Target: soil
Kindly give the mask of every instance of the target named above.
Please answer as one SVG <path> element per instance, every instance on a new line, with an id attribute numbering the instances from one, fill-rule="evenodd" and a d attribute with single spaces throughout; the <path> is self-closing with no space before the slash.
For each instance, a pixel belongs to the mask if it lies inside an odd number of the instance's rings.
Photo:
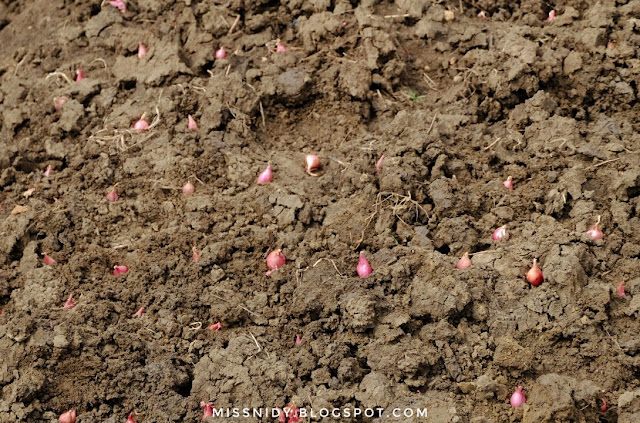
<path id="1" fill-rule="evenodd" d="M 123 422 L 132 410 L 138 423 L 200 421 L 202 402 L 213 401 L 217 407 L 373 407 L 428 408 L 429 419 L 383 417 L 376 421 L 489 422 L 640 422 L 640 151 L 638 85 L 640 74 L 640 0 L 563 1 L 559 2 L 380 0 L 130 1 L 124 14 L 105 1 L 0 1 L 0 310 L 0 421 L 51 422 L 68 409 L 77 409 L 79 422 Z M 267 277 L 266 255 L 279 247 L 287 257 L 287 264 Z M 535 257 L 544 272 L 544 283 L 534 288 L 524 278 Z M 304 155 L 317 153 L 323 164 L 316 177 L 304 173 Z M 362 250 L 374 269 L 370 277 L 358 278 L 355 268 Z M 527 404 L 512 409 L 508 397 L 522 385 Z M 255 182 L 270 161 L 275 181 L 264 186 Z M 130 130 L 143 113 L 152 127 L 140 135 Z M 600 216 L 604 239 L 594 240 L 586 233 Z M 510 239 L 493 243 L 491 232 L 505 224 Z M 472 252 L 472 267 L 455 269 L 460 255 Z M 189 113 L 200 126 L 196 132 L 186 130 Z M 180 189 L 189 180 L 196 192 L 186 197 Z M 215 50 L 224 45 L 228 58 L 215 61 Z M 120 199 L 111 203 L 104 196 L 115 187 Z M 127 265 L 129 272 L 113 276 L 114 265 Z M 138 43 L 147 45 L 148 55 L 137 58 Z M 75 69 L 82 68 L 86 79 L 74 83 Z M 57 262 L 50 267 L 42 262 L 45 252 Z M 278 38 L 288 51 L 273 53 Z M 62 308 L 71 293 L 76 307 Z M 516 189 L 502 186 L 511 175 Z M 67 99 L 58 111 L 53 100 Z M 624 297 L 616 289 L 623 279 Z M 374 165 L 384 155 L 380 172 Z"/>

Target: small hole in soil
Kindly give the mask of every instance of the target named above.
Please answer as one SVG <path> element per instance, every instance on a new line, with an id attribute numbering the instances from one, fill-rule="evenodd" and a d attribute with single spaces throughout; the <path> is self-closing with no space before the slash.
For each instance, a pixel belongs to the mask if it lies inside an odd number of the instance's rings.
<path id="1" fill-rule="evenodd" d="M 125 90 L 131 90 L 136 88 L 136 81 L 123 81 L 120 85 L 121 88 Z"/>
<path id="2" fill-rule="evenodd" d="M 437 251 L 445 255 L 449 254 L 450 253 L 450 249 L 449 245 L 446 244 L 438 248 L 436 248 Z"/>
<path id="3" fill-rule="evenodd" d="M 190 395 L 192 386 L 192 380 L 190 376 L 184 383 L 176 387 L 176 393 L 177 393 L 183 397 L 187 397 Z"/>

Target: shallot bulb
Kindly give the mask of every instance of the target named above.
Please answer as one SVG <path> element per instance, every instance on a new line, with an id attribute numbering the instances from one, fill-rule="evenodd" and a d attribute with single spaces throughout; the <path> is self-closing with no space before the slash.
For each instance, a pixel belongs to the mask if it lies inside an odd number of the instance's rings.
<path id="1" fill-rule="evenodd" d="M 295 345 L 300 345 L 302 342 L 301 336 L 298 334 L 296 334 L 295 343 Z"/>
<path id="2" fill-rule="evenodd" d="M 142 58 L 148 53 L 147 48 L 144 44 L 140 43 L 138 49 L 137 57 L 141 59 Z"/>
<path id="3" fill-rule="evenodd" d="M 52 165 L 48 165 L 44 173 L 43 174 L 44 177 L 50 177 L 52 169 Z"/>
<path id="4" fill-rule="evenodd" d="M 76 80 L 74 81 L 78 82 L 82 81 L 85 77 L 85 75 L 82 69 L 80 68 L 79 67 L 76 71 Z"/>
<path id="5" fill-rule="evenodd" d="M 128 417 L 125 423 L 136 423 L 136 422 L 133 417 L 134 412 L 131 412 Z"/>
<path id="6" fill-rule="evenodd" d="M 556 13 L 555 10 L 551 10 L 548 15 L 547 21 L 549 22 L 553 22 L 554 21 L 556 17 Z"/>
<path id="7" fill-rule="evenodd" d="M 135 314 L 136 316 L 141 317 L 143 316 L 144 310 L 144 306 L 143 306 L 138 309 L 138 310 Z"/>
<path id="8" fill-rule="evenodd" d="M 225 49 L 221 46 L 215 53 L 215 58 L 219 60 L 225 59 L 227 57 L 227 53 Z"/>
<path id="9" fill-rule="evenodd" d="M 600 408 L 600 409 L 602 412 L 606 412 L 608 407 L 608 403 L 606 398 L 604 397 L 601 398 L 602 404 Z"/>
<path id="10" fill-rule="evenodd" d="M 146 132 L 149 128 L 149 124 L 145 119 L 145 114 L 143 114 L 139 120 L 134 124 L 134 128 L 133 129 L 135 133 L 140 134 Z"/>
<path id="11" fill-rule="evenodd" d="M 380 172 L 382 168 L 382 164 L 384 160 L 385 156 L 383 155 L 381 155 L 381 156 L 377 162 L 376 163 L 375 168 L 376 172 Z"/>
<path id="12" fill-rule="evenodd" d="M 513 393 L 510 399 L 510 403 L 512 407 L 516 408 L 521 406 L 522 405 L 526 402 L 526 398 L 523 392 L 522 391 L 523 387 L 519 386 L 517 390 Z"/>
<path id="13" fill-rule="evenodd" d="M 321 162 L 318 156 L 316 155 L 308 154 L 305 158 L 305 162 L 306 164 L 305 169 L 308 174 L 312 176 L 319 176 L 313 173 L 313 172 L 317 170 L 321 167 Z"/>
<path id="14" fill-rule="evenodd" d="M 126 13 L 126 3 L 123 1 L 119 0 L 115 0 L 113 1 L 109 1 L 109 4 L 114 7 L 115 7 L 120 10 L 121 13 Z"/>
<path id="15" fill-rule="evenodd" d="M 260 174 L 257 180 L 258 185 L 259 184 L 267 184 L 273 181 L 273 174 L 270 162 L 268 162 L 267 166 Z"/>
<path id="16" fill-rule="evenodd" d="M 477 17 L 481 19 L 482 20 L 486 20 L 487 16 L 486 17 L 486 12 L 484 11 L 480 11 L 477 15 Z"/>
<path id="17" fill-rule="evenodd" d="M 115 265 L 113 269 L 113 275 L 116 276 L 127 273 L 129 269 L 128 268 L 126 265 Z"/>
<path id="18" fill-rule="evenodd" d="M 364 252 L 360 252 L 359 261 L 357 267 L 357 273 L 361 278 L 365 278 L 368 276 L 372 273 L 372 268 L 370 264 L 366 258 L 364 254 Z"/>
<path id="19" fill-rule="evenodd" d="M 115 188 L 114 188 L 106 195 L 106 199 L 111 202 L 115 202 L 118 201 L 119 197 Z"/>
<path id="20" fill-rule="evenodd" d="M 599 225 L 601 220 L 601 215 L 597 216 L 597 220 L 593 227 L 587 231 L 587 232 L 592 239 L 597 240 L 603 239 L 604 235 L 602 231 L 599 229 Z"/>
<path id="21" fill-rule="evenodd" d="M 497 241 L 508 240 L 509 236 L 506 229 L 506 225 L 503 225 L 494 231 L 492 235 L 492 240 Z"/>
<path id="22" fill-rule="evenodd" d="M 268 254 L 266 260 L 266 264 L 269 270 L 266 274 L 269 275 L 274 271 L 283 266 L 286 262 L 286 258 L 280 249 L 276 249 Z"/>
<path id="23" fill-rule="evenodd" d="M 221 329 L 222 327 L 221 322 L 217 322 L 217 323 L 210 325 L 209 328 L 210 331 L 216 331 Z"/>
<path id="24" fill-rule="evenodd" d="M 188 130 L 194 132 L 196 132 L 198 129 L 197 123 L 196 122 L 192 115 L 188 115 Z"/>
<path id="25" fill-rule="evenodd" d="M 203 420 L 213 416 L 213 412 L 214 404 L 213 402 L 209 402 L 205 403 L 206 402 L 201 402 L 200 406 L 203 408 L 203 416 L 202 418 Z"/>
<path id="26" fill-rule="evenodd" d="M 62 95 L 63 96 L 54 97 L 53 101 L 53 105 L 56 111 L 57 111 L 61 110 L 63 106 L 69 99 L 69 97 Z"/>
<path id="27" fill-rule="evenodd" d="M 71 309 L 75 307 L 75 304 L 73 300 L 73 293 L 71 293 L 65 303 L 63 307 L 65 309 Z M 74 420 L 75 422 L 75 419 Z"/>
<path id="28" fill-rule="evenodd" d="M 543 274 L 541 270 L 537 264 L 537 259 L 533 258 L 533 264 L 531 268 L 527 273 L 526 278 L 531 285 L 536 287 L 540 285 L 543 281 Z"/>
<path id="29" fill-rule="evenodd" d="M 77 414 L 75 408 L 64 413 L 59 416 L 58 421 L 61 423 L 75 423 L 76 421 Z"/>
<path id="30" fill-rule="evenodd" d="M 279 38 L 276 43 L 276 52 L 281 53 L 285 52 L 288 50 Z"/>
<path id="31" fill-rule="evenodd" d="M 461 258 L 459 260 L 456 266 L 457 269 L 465 269 L 471 266 L 472 262 L 469 256 L 469 252 L 465 252 Z"/>
<path id="32" fill-rule="evenodd" d="M 51 266 L 57 263 L 56 262 L 56 261 L 46 253 L 43 253 L 43 261 L 46 265 Z"/>
<path id="33" fill-rule="evenodd" d="M 193 184 L 189 181 L 182 187 L 182 193 L 185 195 L 191 195 L 195 192 L 195 188 Z"/>
<path id="34" fill-rule="evenodd" d="M 192 247 L 192 261 L 195 263 L 197 263 L 200 257 L 200 253 L 196 247 Z"/>
<path id="35" fill-rule="evenodd" d="M 510 176 L 508 176 L 506 180 L 503 183 L 504 187 L 508 189 L 513 190 L 514 189 L 512 177 Z"/>
<path id="36" fill-rule="evenodd" d="M 625 280 L 623 279 L 618 286 L 616 290 L 617 295 L 620 297 L 625 297 L 626 295 L 624 286 Z"/>

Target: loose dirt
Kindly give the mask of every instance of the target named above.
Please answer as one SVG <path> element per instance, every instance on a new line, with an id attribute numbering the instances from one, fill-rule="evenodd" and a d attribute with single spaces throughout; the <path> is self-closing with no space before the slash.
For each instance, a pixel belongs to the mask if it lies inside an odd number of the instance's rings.
<path id="1" fill-rule="evenodd" d="M 428 408 L 429 419 L 383 417 L 377 421 L 486 422 L 640 422 L 640 159 L 638 84 L 640 76 L 640 0 L 544 2 L 395 0 L 231 1 L 130 1 L 126 13 L 100 1 L 23 0 L 0 2 L 0 355 L 0 421 L 51 422 L 68 409 L 77 409 L 79 422 L 123 422 L 132 410 L 138 423 L 197 421 L 202 418 L 201 401 L 213 401 L 217 407 L 345 407 Z M 266 277 L 265 255 L 281 247 L 288 264 Z M 535 257 L 545 274 L 541 287 L 531 287 L 524 278 Z M 304 154 L 318 154 L 323 165 L 316 178 L 304 173 Z M 375 270 L 364 280 L 356 276 L 356 265 L 362 250 Z M 528 402 L 516 410 L 509 405 L 510 394 L 522 385 Z M 605 239 L 593 241 L 586 232 L 600 215 Z M 270 161 L 275 182 L 258 186 L 255 179 Z M 130 130 L 143 113 L 153 128 L 140 135 Z M 507 224 L 508 241 L 492 242 L 492 231 Z M 473 266 L 456 270 L 458 258 L 471 251 Z M 196 193 L 183 197 L 181 187 L 191 180 Z M 189 113 L 197 120 L 198 132 L 187 131 Z M 115 187 L 121 199 L 110 203 L 104 196 Z M 225 60 L 213 60 L 220 45 L 229 52 Z M 114 265 L 128 265 L 128 273 L 113 276 Z M 42 262 L 45 251 L 58 262 L 51 267 Z M 138 43 L 147 45 L 148 55 L 137 58 Z M 75 83 L 75 69 L 82 68 L 87 78 Z M 71 293 L 76 305 L 71 310 L 62 307 Z M 56 111 L 52 102 L 64 95 L 67 101 Z M 278 38 L 288 51 L 273 53 Z M 512 175 L 514 191 L 501 184 Z M 615 290 L 624 279 L 624 298 Z M 553 8 L 557 19 L 545 20 Z M 193 247 L 201 254 L 193 263 Z"/>

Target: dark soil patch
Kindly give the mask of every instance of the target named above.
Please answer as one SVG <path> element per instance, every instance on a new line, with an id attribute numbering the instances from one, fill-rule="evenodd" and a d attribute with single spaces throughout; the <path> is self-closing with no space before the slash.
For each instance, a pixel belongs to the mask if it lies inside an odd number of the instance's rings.
<path id="1" fill-rule="evenodd" d="M 640 0 L 565 1 L 361 1 L 131 1 L 124 15 L 106 2 L 39 0 L 0 2 L 0 355 L 0 421 L 54 422 L 63 411 L 77 408 L 80 422 L 122 422 L 133 409 L 138 423 L 200 421 L 202 401 L 213 401 L 217 407 L 345 407 L 427 408 L 432 422 L 640 422 L 640 274 L 640 150 L 638 88 L 640 77 Z M 266 277 L 265 255 L 281 247 L 288 264 Z M 524 277 L 534 258 L 538 258 L 546 280 L 534 289 Z M 306 153 L 318 154 L 324 164 L 316 178 L 303 172 Z M 375 271 L 364 280 L 356 276 L 359 252 L 364 251 Z M 508 397 L 522 384 L 528 403 L 513 410 Z M 270 160 L 275 182 L 257 186 L 256 178 Z M 604 240 L 592 240 L 586 232 L 601 215 Z M 153 127 L 141 135 L 129 130 L 144 113 Z M 456 270 L 457 260 L 466 250 L 474 254 L 471 268 Z M 494 244 L 492 231 L 506 224 L 510 240 Z M 226 60 L 214 60 L 214 51 L 222 45 L 230 52 Z M 196 194 L 183 197 L 180 187 L 191 180 Z M 77 305 L 71 311 L 61 307 L 72 292 Z M 286 53 L 270 53 L 279 38 L 288 49 Z M 188 114 L 195 116 L 198 132 L 187 131 Z M 121 199 L 110 203 L 104 196 L 115 187 Z M 113 276 L 114 265 L 128 265 L 129 273 Z M 501 181 L 512 175 L 516 190 L 506 190 Z M 139 42 L 149 47 L 145 58 L 136 57 Z M 73 83 L 75 69 L 83 68 L 86 79 Z M 58 262 L 52 267 L 42 263 L 44 251 Z M 68 99 L 58 112 L 52 102 L 63 95 Z M 626 296 L 618 297 L 616 287 L 625 278 Z M 220 320 L 223 329 L 213 332 L 206 328 Z M 191 258 L 194 246 L 201 254 L 196 264 Z M 385 158 L 379 173 L 374 166 L 382 154 Z M 556 21 L 544 20 L 555 7 Z M 603 396 L 611 406 L 601 412 Z"/>

